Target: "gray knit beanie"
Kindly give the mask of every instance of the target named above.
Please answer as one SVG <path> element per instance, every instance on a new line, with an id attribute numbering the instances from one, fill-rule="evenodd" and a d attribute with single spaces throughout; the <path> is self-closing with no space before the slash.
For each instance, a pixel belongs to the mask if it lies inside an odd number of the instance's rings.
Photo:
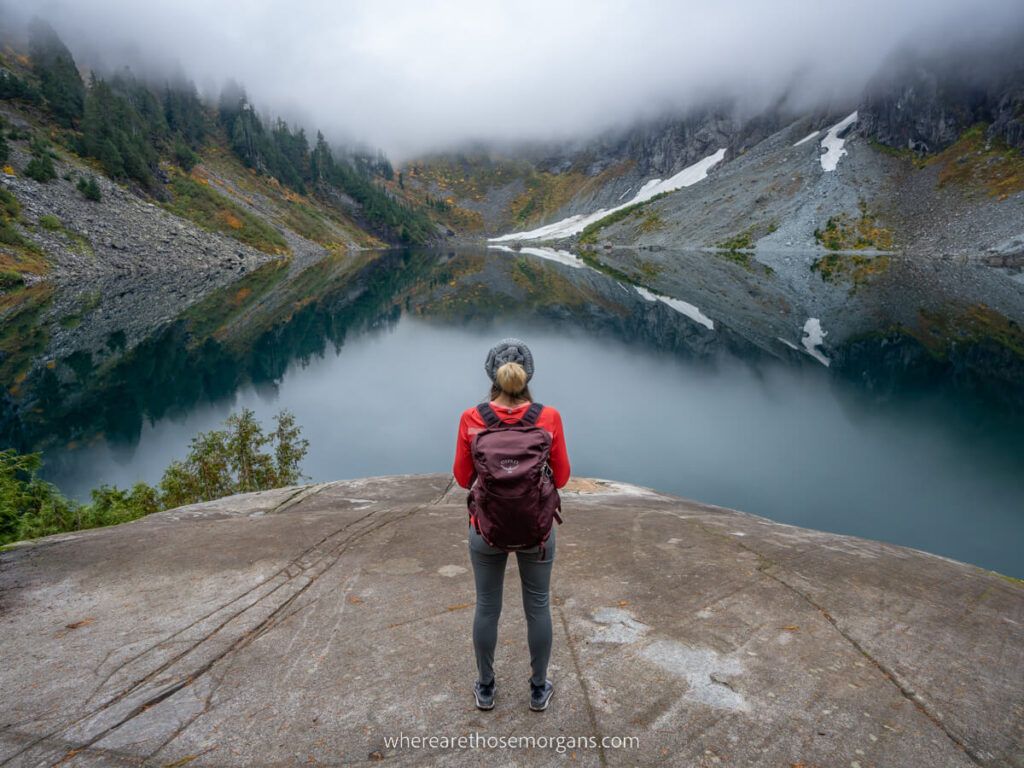
<path id="1" fill-rule="evenodd" d="M 510 362 L 517 362 L 525 369 L 527 382 L 531 379 L 534 371 L 534 365 L 531 352 L 524 342 L 516 338 L 509 337 L 502 340 L 489 351 L 485 364 L 485 370 L 491 381 L 494 382 L 497 370 L 501 365 Z"/>

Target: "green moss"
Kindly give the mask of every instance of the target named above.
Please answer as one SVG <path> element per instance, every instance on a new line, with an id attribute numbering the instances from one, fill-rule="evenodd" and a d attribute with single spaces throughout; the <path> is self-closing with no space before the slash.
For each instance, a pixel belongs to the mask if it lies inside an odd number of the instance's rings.
<path id="1" fill-rule="evenodd" d="M 651 212 L 645 216 L 638 227 L 638 231 L 645 234 L 653 232 L 661 229 L 666 225 L 658 212 Z"/>
<path id="2" fill-rule="evenodd" d="M 24 279 L 21 273 L 13 270 L 0 269 L 0 290 L 4 291 L 23 286 L 24 284 Z"/>
<path id="3" fill-rule="evenodd" d="M 817 259 L 811 266 L 811 271 L 818 273 L 824 282 L 835 284 L 845 281 L 851 281 L 855 287 L 859 287 L 869 282 L 871 278 L 888 270 L 890 263 L 890 258 L 886 255 L 880 255 L 873 257 L 856 254 L 827 254 Z"/>
<path id="4" fill-rule="evenodd" d="M 262 220 L 246 211 L 205 183 L 180 173 L 173 173 L 170 185 L 172 201 L 164 205 L 170 212 L 191 220 L 205 229 L 228 236 L 269 254 L 282 255 L 288 253 L 288 245 L 280 232 Z"/>
<path id="5" fill-rule="evenodd" d="M 718 243 L 717 247 L 734 252 L 743 249 L 748 249 L 753 247 L 752 229 L 749 229 L 733 237 Z"/>
<path id="6" fill-rule="evenodd" d="M 645 201 L 631 205 L 615 211 L 589 225 L 580 233 L 579 240 L 580 245 L 591 245 L 596 244 L 601 230 L 632 217 L 639 219 L 645 208 L 655 201 L 659 200 L 669 193 L 662 193 Z M 639 224 L 638 230 L 643 228 L 645 222 L 652 216 L 656 217 L 657 226 L 661 227 L 662 223 L 658 212 L 653 212 Z"/>
<path id="7" fill-rule="evenodd" d="M 963 133 L 956 143 L 929 159 L 929 163 L 940 165 L 938 180 L 939 185 L 956 184 L 966 188 L 983 189 L 989 194 L 1000 199 L 1024 191 L 1024 153 L 1009 146 L 1000 138 L 987 139 L 987 123 L 978 123 Z"/>
<path id="8" fill-rule="evenodd" d="M 910 331 L 936 358 L 945 359 L 951 347 L 958 344 L 975 343 L 987 340 L 1003 346 L 1015 355 L 1024 358 L 1024 328 L 1017 322 L 983 304 L 969 305 L 954 312 L 939 312 L 920 309 L 917 326 Z"/>
<path id="9" fill-rule="evenodd" d="M 726 250 L 728 251 L 719 252 L 718 255 L 726 259 L 749 269 L 752 265 L 751 259 L 749 253 L 743 251 L 733 250 Z"/>
<path id="10" fill-rule="evenodd" d="M 654 279 L 662 272 L 663 264 L 642 260 L 639 263 L 640 272 L 646 277 L 650 279 Z"/>
<path id="11" fill-rule="evenodd" d="M 980 122 L 964 130 L 956 142 L 940 152 L 930 155 L 921 154 L 909 149 L 890 147 L 873 140 L 868 143 L 877 151 L 911 163 L 918 169 L 933 166 L 939 166 L 938 181 L 939 186 L 953 184 L 968 190 L 982 190 L 999 199 L 1024 191 L 1024 153 L 1008 145 L 999 137 L 988 138 L 988 123 Z"/>
<path id="12" fill-rule="evenodd" d="M 70 249 L 78 253 L 85 255 L 93 255 L 94 251 L 91 241 L 85 236 L 65 226 L 57 216 L 48 214 L 39 217 L 39 226 L 48 231 L 63 235 Z"/>
<path id="13" fill-rule="evenodd" d="M 778 223 L 773 221 L 766 224 L 762 222 L 752 225 L 742 232 L 716 244 L 717 254 L 721 257 L 741 265 L 748 269 L 753 269 L 754 264 L 748 252 L 753 249 L 758 239 L 777 230 Z"/>
<path id="14" fill-rule="evenodd" d="M 815 230 L 814 235 L 816 240 L 829 250 L 890 250 L 893 246 L 893 236 L 891 231 L 881 226 L 875 215 L 869 212 L 865 202 L 860 202 L 860 217 L 853 219 L 845 214 L 839 214 L 829 218 L 824 228 Z"/>
<path id="15" fill-rule="evenodd" d="M 12 220 L 16 219 L 20 216 L 21 208 L 20 203 L 15 195 L 4 187 L 0 187 L 0 219 L 7 219 Z"/>
<path id="16" fill-rule="evenodd" d="M 36 244 L 22 235 L 15 226 L 21 212 L 21 204 L 13 193 L 0 186 L 0 245 L 10 246 L 12 250 L 21 251 L 20 255 L 42 255 L 42 250 Z M 7 268 L 15 266 L 15 262 L 22 260 L 14 258 L 15 254 L 7 254 L 5 258 L 0 258 L 0 267 Z"/>

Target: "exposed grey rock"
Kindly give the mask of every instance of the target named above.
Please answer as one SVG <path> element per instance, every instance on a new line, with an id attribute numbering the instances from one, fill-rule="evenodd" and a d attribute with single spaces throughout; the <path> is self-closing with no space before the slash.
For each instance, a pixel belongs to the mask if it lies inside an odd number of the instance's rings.
<path id="1" fill-rule="evenodd" d="M 869 86 L 861 112 L 864 133 L 889 146 L 923 153 L 940 151 L 956 141 L 964 130 L 979 122 L 989 123 L 988 136 L 1000 138 L 1012 147 L 1024 147 L 1024 37 L 1015 31 L 1008 39 L 983 51 L 945 50 L 941 55 L 927 58 L 907 51 L 886 64 L 882 72 Z"/>
<path id="2" fill-rule="evenodd" d="M 496 711 L 483 716 L 473 707 L 471 630 L 474 590 L 466 546 L 465 491 L 440 474 L 368 478 L 248 495 L 160 513 L 126 525 L 48 537 L 0 555 L 1 643 L 8 663 L 0 666 L 0 759 L 11 765 L 153 765 L 354 764 L 383 758 L 401 765 L 479 766 L 480 749 L 419 750 L 386 744 L 384 739 L 429 735 L 639 737 L 628 749 L 580 745 L 572 749 L 576 765 L 763 765 L 1017 766 L 1023 746 L 1015 710 L 1024 694 L 1024 585 L 983 569 L 904 547 L 804 529 L 604 479 L 574 478 L 565 489 L 552 592 L 555 639 L 550 671 L 558 691 L 543 718 L 527 710 L 528 658 L 516 577 L 510 575 L 496 668 L 500 679 Z M 516 761 L 531 765 L 563 765 L 567 758 L 559 749 L 516 750 Z"/>

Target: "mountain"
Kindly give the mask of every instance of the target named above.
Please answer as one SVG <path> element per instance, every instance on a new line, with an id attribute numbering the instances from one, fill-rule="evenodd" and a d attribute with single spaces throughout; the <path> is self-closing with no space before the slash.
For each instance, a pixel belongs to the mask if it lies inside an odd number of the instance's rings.
<path id="1" fill-rule="evenodd" d="M 783 103 L 761 114 L 745 114 L 739 104 L 720 104 L 576 143 L 431 156 L 411 161 L 401 169 L 411 185 L 466 211 L 476 219 L 469 232 L 503 242 L 558 242 L 592 248 L 615 246 L 774 251 L 867 252 L 896 250 L 912 255 L 980 258 L 998 266 L 1019 267 L 1024 254 L 1024 38 L 1019 35 L 993 50 L 954 52 L 940 59 L 905 53 L 888 61 L 858 99 L 812 113 L 797 112 Z"/>
<path id="2" fill-rule="evenodd" d="M 0 164 L 2 168 L 4 281 L 11 284 L 34 283 L 48 274 L 133 266 L 145 268 L 164 258 L 196 259 L 209 264 L 235 260 L 258 262 L 271 258 L 302 258 L 329 250 L 434 242 L 443 232 L 420 202 L 405 199 L 388 159 L 379 151 L 330 146 L 321 133 L 309 140 L 304 129 L 278 118 L 261 117 L 241 86 L 228 85 L 216 104 L 201 100 L 193 83 L 181 77 L 142 80 L 128 69 L 82 72 L 65 44 L 45 22 L 35 20 L 24 42 L 9 33 L 0 53 Z M 176 240 L 172 256 L 165 246 Z"/>

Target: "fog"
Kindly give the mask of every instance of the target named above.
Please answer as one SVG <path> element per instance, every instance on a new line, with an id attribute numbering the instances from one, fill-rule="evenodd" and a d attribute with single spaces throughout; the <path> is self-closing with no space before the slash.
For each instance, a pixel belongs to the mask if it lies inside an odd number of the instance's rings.
<path id="1" fill-rule="evenodd" d="M 1016 0 L 862 0 L 856 3 L 834 0 L 725 0 L 716 3 L 519 0 L 505 2 L 378 0 L 373 2 L 184 0 L 142 3 L 132 0 L 0 0 L 10 22 L 38 14 L 50 22 L 83 64 L 110 68 L 125 64 L 162 72 L 182 71 L 213 97 L 228 77 L 241 81 L 260 110 L 272 110 L 333 136 L 371 141 L 397 158 L 475 140 L 500 142 L 578 137 L 669 111 L 680 111 L 711 99 L 733 99 L 754 110 L 785 97 L 793 108 L 838 104 L 854 98 L 887 58 L 908 44 L 929 54 L 968 45 L 983 47 L 1005 30 L 1024 28 L 1024 3 Z"/>

